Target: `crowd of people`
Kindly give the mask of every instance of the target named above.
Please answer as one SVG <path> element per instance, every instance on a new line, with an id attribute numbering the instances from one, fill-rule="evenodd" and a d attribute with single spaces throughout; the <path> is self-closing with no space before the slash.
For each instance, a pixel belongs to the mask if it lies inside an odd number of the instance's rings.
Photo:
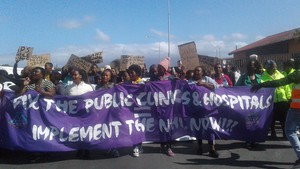
<path id="1" fill-rule="evenodd" d="M 142 67 L 138 65 L 132 65 L 125 71 L 120 71 L 107 65 L 101 71 L 97 64 L 93 64 L 88 72 L 71 66 L 60 70 L 53 70 L 53 63 L 46 63 L 44 67 L 38 67 L 32 68 L 25 66 L 20 76 L 17 72 L 18 62 L 17 60 L 14 66 L 14 78 L 22 80 L 22 84 L 18 85 L 19 87 L 16 91 L 17 95 L 21 95 L 30 90 L 35 90 L 44 96 L 50 98 L 56 95 L 74 96 L 83 94 L 91 91 L 108 89 L 124 83 L 129 84 L 141 85 L 151 81 L 174 80 L 185 80 L 190 85 L 202 86 L 212 91 L 221 87 L 246 86 L 254 86 L 253 90 L 257 90 L 261 87 L 268 87 L 269 83 L 262 83 L 283 79 L 287 79 L 291 74 L 295 74 L 294 63 L 295 61 L 291 59 L 283 64 L 284 66 L 282 71 L 277 69 L 277 64 L 272 60 L 268 60 L 264 63 L 260 63 L 257 59 L 248 59 L 247 68 L 245 72 L 241 72 L 235 67 L 229 64 L 225 65 L 217 63 L 213 66 L 213 71 L 207 70 L 202 66 L 198 66 L 191 70 L 186 70 L 179 60 L 177 67 L 170 67 L 168 61 L 163 61 L 158 64 L 154 64 L 150 66 L 148 71 L 146 65 Z M 275 121 L 279 121 L 281 125 L 284 135 L 288 138 L 293 137 L 293 140 L 290 139 L 292 145 L 296 152 L 300 160 L 300 145 L 299 140 L 295 141 L 295 135 L 291 136 L 291 127 L 289 124 L 289 129 L 285 129 L 286 125 L 287 112 L 293 99 L 293 87 L 291 83 L 300 83 L 299 77 L 296 79 L 282 82 L 277 84 L 274 96 L 274 107 L 272 124 L 270 130 L 272 139 L 277 137 L 275 130 Z M 209 133 L 208 139 L 209 151 L 209 155 L 218 159 L 219 155 L 216 149 L 215 144 L 215 138 L 214 133 Z M 161 151 L 170 157 L 175 155 L 172 149 L 172 141 L 170 138 L 169 141 L 161 143 Z M 132 156 L 137 157 L 143 152 L 142 143 L 133 145 L 132 152 Z M 88 158 L 89 154 L 88 150 L 79 150 L 77 155 Z M 108 151 L 113 157 L 118 157 L 119 153 L 117 149 L 113 149 Z M 257 144 L 253 142 L 246 142 L 246 146 L 250 149 L 254 148 Z M 198 139 L 199 148 L 197 153 L 202 155 L 202 140 Z M 293 126 L 296 132 L 296 126 L 299 126 L 299 122 Z M 292 118 L 290 114 L 288 120 Z"/>

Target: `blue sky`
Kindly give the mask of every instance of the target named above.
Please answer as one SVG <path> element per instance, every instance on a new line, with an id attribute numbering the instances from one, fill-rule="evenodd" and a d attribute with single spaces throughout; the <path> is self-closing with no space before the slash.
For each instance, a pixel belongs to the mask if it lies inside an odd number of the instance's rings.
<path id="1" fill-rule="evenodd" d="M 96 52 L 103 51 L 104 62 L 100 66 L 107 64 L 123 55 L 140 55 L 145 56 L 145 60 L 148 66 L 153 63 L 157 63 L 168 54 L 168 0 L 24 0 L 0 0 L 0 63 L 13 65 L 18 46 L 29 46 L 34 47 L 34 54 L 41 54 L 50 53 L 52 62 L 58 66 L 64 66 L 71 54 L 82 56 Z M 198 54 L 213 56 L 231 57 L 227 54 L 237 47 L 239 48 L 270 35 L 300 27 L 299 0 L 170 0 L 170 45 L 172 65 L 174 65 L 179 58 L 178 45 L 192 41 L 196 42 Z"/>

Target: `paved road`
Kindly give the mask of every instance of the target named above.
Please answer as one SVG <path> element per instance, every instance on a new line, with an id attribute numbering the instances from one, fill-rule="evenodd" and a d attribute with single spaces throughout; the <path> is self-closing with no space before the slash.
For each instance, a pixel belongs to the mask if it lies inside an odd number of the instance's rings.
<path id="1" fill-rule="evenodd" d="M 103 169 L 110 168 L 115 169 L 119 168 L 126 169 L 193 169 L 199 168 L 208 169 L 215 168 L 219 169 L 250 168 L 282 169 L 291 168 L 296 158 L 295 154 L 291 148 L 289 142 L 282 138 L 275 140 L 267 139 L 267 141 L 258 145 L 255 149 L 251 150 L 246 149 L 243 142 L 239 141 L 225 140 L 217 140 L 217 149 L 221 156 L 217 159 L 208 156 L 207 142 L 204 141 L 203 147 L 204 151 L 203 155 L 196 155 L 197 147 L 197 141 L 181 142 L 176 142 L 174 145 L 174 152 L 177 154 L 173 157 L 169 157 L 159 152 L 160 151 L 159 144 L 144 144 L 144 153 L 138 158 L 131 157 L 131 148 L 122 148 L 120 151 L 122 157 L 116 158 L 111 158 L 101 151 L 92 151 L 90 159 L 86 160 L 76 158 L 76 153 L 74 152 L 54 153 L 42 155 L 41 159 L 35 162 L 31 162 L 29 153 L 19 152 L 1 152 L 0 167 L 2 169 L 51 169 Z"/>

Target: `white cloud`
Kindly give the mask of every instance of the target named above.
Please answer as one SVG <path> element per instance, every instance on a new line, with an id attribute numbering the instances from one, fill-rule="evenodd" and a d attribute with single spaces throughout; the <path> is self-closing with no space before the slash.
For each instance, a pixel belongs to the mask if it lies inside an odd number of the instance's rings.
<path id="1" fill-rule="evenodd" d="M 109 42 L 110 41 L 110 37 L 102 31 L 100 29 L 96 29 L 96 39 L 99 40 L 106 42 Z"/>
<path id="2" fill-rule="evenodd" d="M 229 35 L 224 35 L 223 37 L 219 38 L 214 35 L 210 34 L 204 35 L 198 40 L 196 41 L 197 49 L 198 54 L 211 56 L 220 57 L 232 57 L 227 54 L 234 50 L 235 50 L 236 47 L 240 48 L 248 44 L 246 40 L 247 40 L 247 35 L 246 35 L 239 33 L 233 33 Z"/>
<path id="3" fill-rule="evenodd" d="M 83 18 L 77 19 L 72 19 L 60 21 L 58 24 L 60 27 L 67 29 L 75 29 L 79 28 L 92 21 L 93 21 L 93 17 L 89 16 L 84 16 Z"/>
<path id="4" fill-rule="evenodd" d="M 51 52 L 51 58 L 54 65 L 62 66 L 65 65 L 72 53 L 73 54 L 80 57 L 97 52 L 103 51 L 103 61 L 105 61 L 99 65 L 103 65 L 108 64 L 115 59 L 119 59 L 121 55 L 126 55 L 145 56 L 145 63 L 149 66 L 152 64 L 156 64 L 160 62 L 163 58 L 167 57 L 168 51 L 168 42 L 163 42 L 157 43 L 145 44 L 98 44 L 86 46 L 68 46 L 61 48 L 55 50 Z M 170 45 L 170 51 L 171 61 L 173 65 L 176 65 L 176 61 L 179 60 L 178 44 L 172 43 Z"/>
<path id="5" fill-rule="evenodd" d="M 49 52 L 51 54 L 51 58 L 54 65 L 62 66 L 66 64 L 71 54 L 74 54 L 80 57 L 97 52 L 103 51 L 103 58 L 104 62 L 99 66 L 107 64 L 116 59 L 119 59 L 121 55 L 135 55 L 144 56 L 147 66 L 158 63 L 164 58 L 168 55 L 168 42 L 157 39 L 157 41 L 152 43 L 140 44 L 122 44 L 100 43 L 92 45 L 78 46 L 65 46 Z M 198 38 L 193 38 L 183 41 L 179 41 L 171 40 L 170 45 L 170 51 L 171 61 L 172 65 L 176 65 L 176 61 L 180 58 L 178 49 L 178 45 L 186 43 L 191 41 L 195 41 L 197 48 L 198 54 L 211 56 L 216 57 L 233 57 L 228 55 L 231 51 L 235 50 L 236 47 L 240 48 L 250 43 L 245 40 L 232 40 L 235 38 L 225 38 L 225 36 L 220 38 L 215 35 L 211 34 L 206 35 L 198 36 Z M 96 29 L 97 37 L 104 42 L 111 38 L 99 29 Z M 13 64 L 14 62 L 14 54 L 5 58 L 11 58 L 10 62 Z M 232 34 L 226 37 L 239 37 L 241 36 L 234 36 Z M 6 59 L 3 63 L 7 63 Z"/>
<path id="6" fill-rule="evenodd" d="M 208 34 L 209 35 L 204 35 L 203 38 L 203 40 L 210 41 L 214 41 L 215 40 L 215 36 L 214 35 Z"/>
<path id="7" fill-rule="evenodd" d="M 69 21 L 64 21 L 58 24 L 60 25 L 60 26 L 66 29 L 74 29 L 78 28 L 82 26 L 82 22 L 75 20 L 67 20 Z"/>
<path id="8" fill-rule="evenodd" d="M 243 34 L 239 33 L 233 33 L 230 35 L 225 35 L 223 38 L 223 39 L 228 41 L 237 40 L 246 40 L 247 38 L 247 36 Z"/>

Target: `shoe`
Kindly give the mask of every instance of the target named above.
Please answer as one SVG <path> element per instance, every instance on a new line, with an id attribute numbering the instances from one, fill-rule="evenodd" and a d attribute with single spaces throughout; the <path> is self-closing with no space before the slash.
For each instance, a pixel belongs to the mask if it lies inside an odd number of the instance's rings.
<path id="1" fill-rule="evenodd" d="M 115 158 L 120 157 L 119 151 L 116 149 L 112 149 L 107 152 L 107 154 L 111 157 Z"/>
<path id="2" fill-rule="evenodd" d="M 139 157 L 139 148 L 137 147 L 136 146 L 133 150 L 133 155 L 132 153 L 133 157 Z"/>
<path id="3" fill-rule="evenodd" d="M 197 153 L 198 155 L 202 155 L 203 153 L 203 152 L 202 148 L 198 148 Z"/>
<path id="4" fill-rule="evenodd" d="M 171 148 L 168 148 L 166 152 L 167 155 L 171 157 L 173 157 L 175 155 L 172 150 Z"/>
<path id="5" fill-rule="evenodd" d="M 140 154 L 144 153 L 143 152 L 143 148 L 144 147 L 140 146 L 138 148 Z"/>
<path id="6" fill-rule="evenodd" d="M 300 164 L 300 159 L 297 159 L 294 164 L 293 166 L 299 166 Z"/>
<path id="7" fill-rule="evenodd" d="M 219 157 L 219 153 L 215 150 L 210 150 L 209 153 L 210 158 L 211 157 L 218 158 Z"/>
<path id="8" fill-rule="evenodd" d="M 246 148 L 250 150 L 251 148 L 252 150 L 251 143 L 250 142 L 246 142 L 245 145 Z"/>

